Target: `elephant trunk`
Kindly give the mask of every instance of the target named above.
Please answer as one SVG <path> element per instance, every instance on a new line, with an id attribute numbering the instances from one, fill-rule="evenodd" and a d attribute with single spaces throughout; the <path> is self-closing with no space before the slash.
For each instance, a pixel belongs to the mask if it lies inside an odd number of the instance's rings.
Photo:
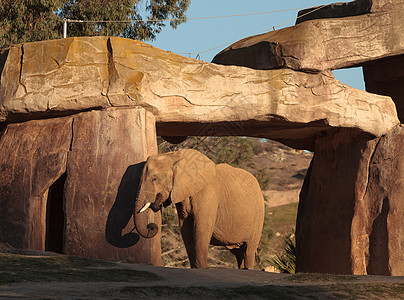
<path id="1" fill-rule="evenodd" d="M 154 223 L 152 223 L 148 224 L 147 215 L 148 217 L 148 212 L 147 210 L 140 212 L 145 205 L 149 202 L 151 202 L 152 201 L 147 201 L 147 197 L 145 196 L 144 189 L 142 186 L 139 194 L 135 203 L 134 219 L 136 228 L 138 232 L 142 237 L 147 238 L 151 238 L 155 236 L 158 232 L 158 226 Z"/>

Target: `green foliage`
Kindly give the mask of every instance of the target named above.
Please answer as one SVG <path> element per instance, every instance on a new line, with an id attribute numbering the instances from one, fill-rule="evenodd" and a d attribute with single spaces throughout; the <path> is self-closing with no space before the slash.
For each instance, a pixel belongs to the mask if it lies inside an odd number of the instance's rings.
<path id="1" fill-rule="evenodd" d="M 12 43 L 16 43 L 30 41 L 53 39 L 61 36 L 62 25 L 59 18 L 54 12 L 58 10 L 67 1 L 63 0 L 52 0 L 48 1 L 42 0 L 2 0 L 0 3 L 0 49 Z"/>
<path id="2" fill-rule="evenodd" d="M 271 176 L 267 168 L 261 168 L 256 171 L 254 175 L 258 181 L 260 185 L 261 190 L 268 190 L 270 185 L 270 178 Z"/>
<path id="3" fill-rule="evenodd" d="M 146 1 L 136 0 L 113 1 L 107 0 L 76 0 L 74 1 L 68 1 L 61 11 L 60 16 L 64 18 L 76 20 L 103 20 L 107 21 L 122 20 L 122 21 L 135 20 L 139 21 L 148 19 L 157 20 L 152 22 L 98 23 L 74 23 L 70 25 L 69 31 L 69 35 L 78 36 L 109 35 L 116 36 L 121 36 L 134 39 L 145 40 L 153 40 L 165 25 L 165 21 L 157 21 L 169 18 L 181 19 L 185 17 L 185 13 L 191 0 L 150 0 Z M 176 28 L 184 20 L 175 20 L 170 23 L 171 27 Z M 143 4 L 145 7 L 144 12 L 147 14 L 142 18 L 142 9 Z"/>
<path id="4" fill-rule="evenodd" d="M 162 224 L 172 225 L 176 225 L 178 222 L 176 209 L 174 205 L 172 205 L 162 209 Z"/>
<path id="5" fill-rule="evenodd" d="M 194 149 L 203 153 L 217 164 L 222 163 L 226 163 L 235 167 L 243 167 L 251 161 L 257 155 L 263 152 L 265 148 L 264 144 L 258 138 L 242 137 L 188 137 L 184 142 L 175 145 L 165 141 L 159 136 L 158 141 L 159 153 L 164 153 L 172 151 L 177 151 L 181 149 Z M 254 174 L 258 181 L 262 190 L 266 190 L 269 188 L 271 175 L 266 168 L 258 169 Z"/>
<path id="6" fill-rule="evenodd" d="M 256 262 L 258 268 L 262 268 L 265 267 L 264 264 L 267 260 L 270 248 L 273 246 L 273 240 L 275 233 L 274 234 L 274 229 L 271 223 L 271 216 L 268 212 L 268 208 L 266 206 L 265 210 L 265 214 L 264 223 L 262 231 L 260 243 L 257 249 Z"/>
<path id="7" fill-rule="evenodd" d="M 290 230 L 296 226 L 296 220 L 298 207 L 298 203 L 291 203 L 284 205 L 275 207 L 271 207 L 267 208 L 266 217 L 265 215 L 264 229 L 266 225 L 274 230 L 274 234 L 271 239 L 269 248 L 266 254 L 262 259 L 266 259 L 274 256 L 278 253 L 283 252 L 285 245 L 284 241 L 284 237 L 290 234 Z M 269 203 L 272 201 L 269 199 Z M 261 237 L 264 238 L 264 235 Z"/>
<path id="8" fill-rule="evenodd" d="M 182 143 L 175 145 L 173 145 L 159 138 L 158 140 L 159 148 L 159 152 L 163 153 L 171 151 L 176 151 L 182 149 L 194 149 L 203 153 L 217 164 L 220 163 L 226 163 L 233 166 L 238 167 L 252 160 L 255 155 L 254 148 L 255 143 L 257 143 L 257 139 L 253 138 L 235 137 L 190 137 Z"/>
<path id="9" fill-rule="evenodd" d="M 267 262 L 271 265 L 277 269 L 282 273 L 286 273 L 293 274 L 295 273 L 296 263 L 296 250 L 295 237 L 294 233 L 293 233 L 284 238 L 285 247 L 284 252 L 284 253 L 280 255 L 278 254 L 275 258 L 271 259 Z"/>
<path id="10" fill-rule="evenodd" d="M 215 143 L 216 151 L 211 148 L 207 152 L 207 156 L 211 159 L 216 163 L 226 163 L 233 166 L 239 167 L 245 162 L 250 161 L 254 156 L 253 147 L 251 139 L 240 137 L 223 137 L 214 139 Z"/>
<path id="11" fill-rule="evenodd" d="M 181 19 L 185 17 L 185 13 L 191 0 L 126 0 L 120 1 L 98 0 L 1 0 L 0 5 L 0 49 L 10 44 L 58 38 L 62 37 L 62 26 L 63 18 L 75 20 L 93 21 L 138 20 L 155 19 L 155 22 L 96 23 L 69 23 L 68 36 L 86 36 L 103 35 L 120 36 L 128 38 L 143 40 L 153 40 L 165 25 L 165 21 L 157 21 L 162 19 L 171 18 Z M 170 22 L 171 27 L 176 28 L 184 20 L 175 20 Z"/>

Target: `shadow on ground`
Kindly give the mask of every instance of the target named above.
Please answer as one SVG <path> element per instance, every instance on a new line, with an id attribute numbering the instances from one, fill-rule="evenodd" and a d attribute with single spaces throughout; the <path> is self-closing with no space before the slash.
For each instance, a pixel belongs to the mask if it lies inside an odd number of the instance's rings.
<path id="1" fill-rule="evenodd" d="M 404 277 L 362 276 L 315 274 L 301 274 L 293 275 L 272 273 L 254 270 L 222 269 L 218 268 L 206 269 L 182 269 L 158 267 L 145 265 L 121 264 L 61 255 L 55 256 L 41 256 L 23 255 L 8 253 L 0 253 L 0 298 L 23 298 L 28 299 L 59 298 L 122 299 L 126 298 L 147 299 L 179 299 L 185 297 L 189 299 L 225 299 L 229 298 L 242 299 L 252 298 L 257 299 L 294 299 L 299 298 L 306 299 L 354 299 L 364 297 L 372 299 L 404 299 Z"/>

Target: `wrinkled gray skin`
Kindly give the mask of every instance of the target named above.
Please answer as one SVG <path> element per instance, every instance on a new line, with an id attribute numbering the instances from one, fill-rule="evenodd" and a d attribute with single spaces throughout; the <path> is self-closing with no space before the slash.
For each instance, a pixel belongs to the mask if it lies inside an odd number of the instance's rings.
<path id="1" fill-rule="evenodd" d="M 182 237 L 185 245 L 192 268 L 207 268 L 208 244 L 226 246 L 236 257 L 239 268 L 254 268 L 255 253 L 261 236 L 264 217 L 264 200 L 258 183 L 254 176 L 244 170 L 232 167 L 226 164 L 215 165 L 212 161 L 198 151 L 188 149 L 149 157 L 147 161 L 141 177 L 139 193 L 135 203 L 135 222 L 137 230 L 142 237 L 150 238 L 156 235 L 159 227 L 154 223 L 148 224 L 147 219 L 148 210 L 159 211 L 162 206 L 166 206 L 172 203 L 176 205 Z"/>

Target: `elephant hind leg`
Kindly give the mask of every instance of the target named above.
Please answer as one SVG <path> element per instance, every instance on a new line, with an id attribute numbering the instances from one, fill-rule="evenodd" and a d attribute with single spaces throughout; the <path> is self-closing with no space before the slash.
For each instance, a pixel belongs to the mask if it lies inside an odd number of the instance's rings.
<path id="1" fill-rule="evenodd" d="M 244 268 L 245 262 L 244 260 L 245 256 L 246 245 L 244 242 L 240 247 L 229 249 L 231 253 L 235 256 L 237 260 L 238 268 L 240 269 Z"/>
<path id="2" fill-rule="evenodd" d="M 246 244 L 246 248 L 245 255 L 244 259 L 245 265 L 244 267 L 248 269 L 254 269 L 255 259 L 255 257 L 259 243 L 259 239 L 256 238 Z"/>
<path id="3" fill-rule="evenodd" d="M 249 245 L 247 245 L 246 250 L 244 261 L 244 268 L 249 269 L 254 269 L 254 267 L 255 259 L 256 247 L 249 247 Z"/>

